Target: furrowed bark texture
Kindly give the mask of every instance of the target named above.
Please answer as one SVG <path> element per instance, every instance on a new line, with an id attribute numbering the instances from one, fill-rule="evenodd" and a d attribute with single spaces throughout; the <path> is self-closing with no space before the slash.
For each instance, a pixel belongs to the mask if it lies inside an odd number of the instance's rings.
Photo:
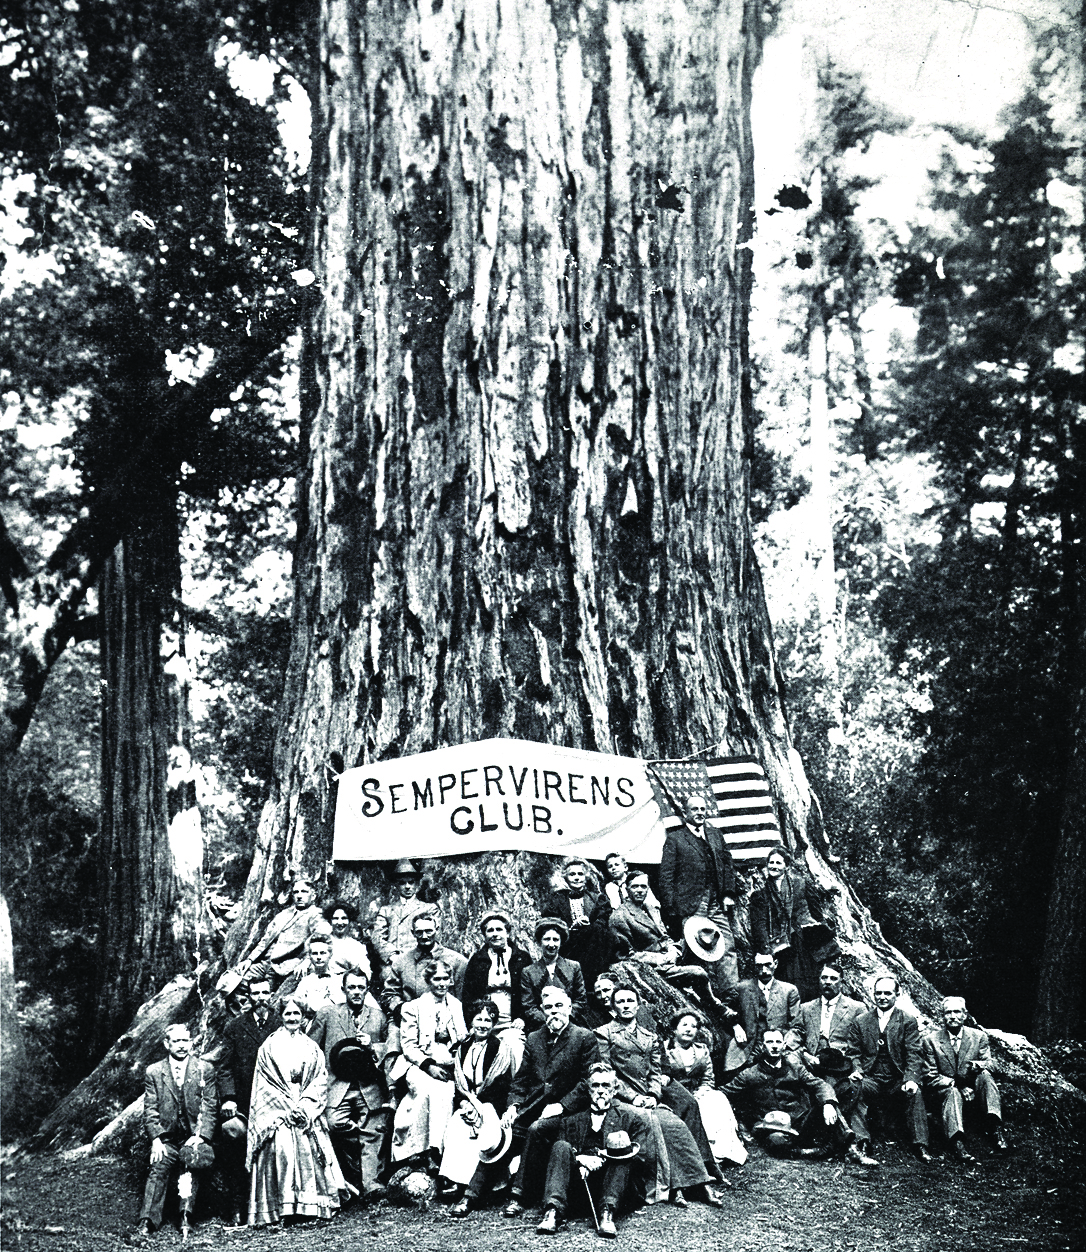
<path id="1" fill-rule="evenodd" d="M 194 967 L 202 876 L 202 842 L 186 739 L 186 674 L 175 614 L 175 591 L 179 586 L 176 506 L 171 497 L 146 516 L 141 533 L 121 541 L 106 564 L 100 584 L 99 609 L 103 686 L 101 832 L 99 842 L 99 982 L 96 1033 L 99 1046 L 107 1047 L 128 1024 L 137 1008 L 173 977 Z"/>

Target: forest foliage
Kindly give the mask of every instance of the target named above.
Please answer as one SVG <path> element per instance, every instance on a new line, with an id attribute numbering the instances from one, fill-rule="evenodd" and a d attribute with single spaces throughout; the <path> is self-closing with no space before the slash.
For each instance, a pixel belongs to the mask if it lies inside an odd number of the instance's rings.
<path id="1" fill-rule="evenodd" d="M 1074 587 L 1081 577 L 1082 349 L 1081 210 L 1063 193 L 1080 175 L 1064 112 L 1069 67 L 1056 46 L 1041 44 L 1030 88 L 990 137 L 945 130 L 919 219 L 906 233 L 865 215 L 863 157 L 878 136 L 904 133 L 909 123 L 880 107 L 857 77 L 827 66 L 818 81 L 820 130 L 806 159 L 819 173 L 819 200 L 809 208 L 774 206 L 797 217 L 797 251 L 759 281 L 780 298 L 756 371 L 755 516 L 795 738 L 847 875 L 887 933 L 937 986 L 966 994 L 982 1021 L 1028 1031 L 1043 938 L 1043 921 L 1067 762 Z M 301 351 L 292 335 L 305 260 L 306 178 L 284 147 L 279 111 L 308 80 L 307 6 L 154 1 L 138 10 L 25 0 L 0 21 L 2 174 L 23 275 L 5 288 L 0 376 L 5 589 L 19 592 L 21 622 L 51 606 L 24 595 L 77 532 L 106 547 L 114 531 L 94 532 L 95 501 L 119 491 L 137 516 L 144 483 L 172 483 L 183 515 L 183 589 L 196 682 L 193 708 L 207 882 L 230 896 L 240 893 L 271 768 L 272 734 L 290 633 L 288 587 Z M 12 911 L 21 1014 L 40 1079 L 23 1112 L 28 1126 L 95 1060 L 80 1049 L 93 956 L 98 702 L 91 579 L 68 654 L 56 665 L 20 750 L 4 759 L 4 889 Z M 830 735 L 819 637 L 802 552 L 810 522 L 805 430 L 812 324 L 826 326 L 834 456 L 833 523 L 841 735 Z M 195 417 L 152 467 L 144 462 L 148 424 L 170 397 L 265 326 L 273 330 L 261 356 L 241 369 L 228 403 Z M 240 55 L 262 59 L 269 91 L 258 101 L 240 92 L 230 66 Z M 880 312 L 897 328 L 877 364 L 863 347 Z"/>

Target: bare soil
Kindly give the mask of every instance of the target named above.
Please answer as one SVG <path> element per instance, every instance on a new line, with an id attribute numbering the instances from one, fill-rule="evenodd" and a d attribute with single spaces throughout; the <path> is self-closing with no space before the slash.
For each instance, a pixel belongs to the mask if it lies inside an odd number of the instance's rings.
<path id="1" fill-rule="evenodd" d="M 993 1154 L 982 1136 L 970 1140 L 979 1161 L 966 1167 L 944 1156 L 924 1167 L 895 1142 L 876 1145 L 882 1168 L 869 1172 L 838 1162 L 772 1160 L 755 1147 L 746 1166 L 728 1172 L 730 1187 L 722 1213 L 693 1201 L 685 1212 L 663 1204 L 619 1220 L 619 1243 L 634 1243 L 639 1252 L 672 1252 L 676 1249 L 807 1252 L 888 1248 L 948 1252 L 1020 1248 L 1040 1252 L 1086 1248 L 1086 1155 L 1081 1146 L 1020 1127 L 1011 1129 L 1012 1150 L 1005 1158 Z M 125 1247 L 138 1210 L 141 1184 L 131 1168 L 118 1158 L 69 1158 L 18 1152 L 3 1161 L 2 1247 L 17 1252 L 98 1252 Z M 455 1220 L 439 1202 L 424 1213 L 385 1202 L 371 1209 L 347 1208 L 329 1223 L 309 1222 L 282 1232 L 227 1228 L 215 1213 L 211 1194 L 187 1245 L 194 1252 L 301 1252 L 319 1246 L 322 1252 L 357 1252 L 363 1248 L 445 1252 L 465 1246 L 477 1252 L 509 1252 L 548 1245 L 535 1231 L 536 1213 L 505 1220 L 496 1208 Z M 571 1221 L 550 1244 L 588 1249 L 600 1246 L 590 1222 Z M 152 1252 L 181 1245 L 177 1227 L 168 1223 L 148 1244 Z"/>

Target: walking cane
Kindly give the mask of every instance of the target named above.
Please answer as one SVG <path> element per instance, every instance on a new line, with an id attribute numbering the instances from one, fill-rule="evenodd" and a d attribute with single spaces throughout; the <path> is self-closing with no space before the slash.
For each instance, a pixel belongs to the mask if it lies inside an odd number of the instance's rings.
<path id="1" fill-rule="evenodd" d="M 584 1183 L 595 1227 L 597 1233 L 599 1233 L 599 1222 L 594 1203 L 588 1183 L 588 1176 L 589 1172 L 584 1166 L 578 1166 L 578 1169 Z"/>

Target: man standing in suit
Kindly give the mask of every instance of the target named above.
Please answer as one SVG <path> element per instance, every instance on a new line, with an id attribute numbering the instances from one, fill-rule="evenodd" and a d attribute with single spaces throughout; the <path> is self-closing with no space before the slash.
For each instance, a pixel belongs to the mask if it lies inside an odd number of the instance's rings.
<path id="1" fill-rule="evenodd" d="M 271 1007 L 272 985 L 267 978 L 259 977 L 251 980 L 247 987 L 252 1009 L 231 1019 L 224 1028 L 223 1046 L 216 1073 L 221 1109 L 225 1170 L 232 1199 L 233 1225 L 246 1225 L 249 1193 L 248 1173 L 245 1168 L 246 1130 L 257 1052 L 265 1040 L 282 1024 L 278 1011 Z"/>
<path id="2" fill-rule="evenodd" d="M 929 1163 L 927 1119 L 920 1084 L 922 1073 L 922 1051 L 916 1019 L 895 1006 L 901 988 L 895 977 L 883 976 L 875 980 L 873 992 L 876 1008 L 855 1017 L 849 1027 L 847 1053 L 853 1067 L 851 1080 L 861 1082 L 860 1096 L 853 1113 L 852 1125 L 861 1151 L 869 1153 L 871 1138 L 866 1114 L 873 1105 L 884 1106 L 904 1101 L 908 1128 L 914 1153 L 922 1162 Z"/>
<path id="3" fill-rule="evenodd" d="M 554 1234 L 571 1205 L 569 1189 L 575 1166 L 581 1172 L 585 1187 L 597 1195 L 599 1207 L 598 1231 L 601 1237 L 614 1238 L 617 1233 L 614 1218 L 629 1190 L 631 1166 L 636 1157 L 643 1172 L 646 1153 L 651 1146 L 652 1137 L 642 1116 L 636 1110 L 613 1103 L 618 1077 L 604 1062 L 598 1062 L 590 1067 L 588 1079 L 589 1109 L 560 1120 L 557 1139 L 551 1148 L 544 1191 L 544 1211 L 537 1233 Z"/>
<path id="4" fill-rule="evenodd" d="M 510 1199 L 503 1212 L 505 1216 L 514 1217 L 522 1213 L 526 1186 L 541 1181 L 550 1149 L 559 1128 L 558 1119 L 588 1107 L 587 1074 L 591 1065 L 599 1059 L 598 1040 L 593 1032 L 570 1023 L 571 1001 L 568 991 L 557 985 L 548 985 L 542 989 L 541 1000 L 544 1026 L 528 1035 L 522 1062 L 511 1087 L 508 1106 L 502 1116 L 502 1126 L 513 1128 L 514 1142 L 524 1144 Z"/>
<path id="5" fill-rule="evenodd" d="M 691 916 L 708 917 L 725 936 L 725 953 L 709 970 L 719 998 L 727 999 L 737 983 L 738 971 L 731 916 L 736 890 L 735 868 L 731 854 L 718 831 L 706 826 L 707 804 L 702 795 L 694 794 L 685 799 L 686 825 L 668 832 L 662 854 L 659 878 L 659 893 L 663 909 L 672 922 L 682 923 Z"/>
<path id="6" fill-rule="evenodd" d="M 545 1014 L 541 1002 L 542 993 L 549 985 L 563 988 L 570 997 L 572 1020 L 578 1023 L 582 1021 L 587 999 L 583 974 L 580 965 L 560 954 L 569 934 L 565 923 L 555 918 L 545 917 L 536 926 L 534 937 L 541 950 L 541 957 L 522 969 L 520 1002 L 527 1031 L 538 1030 L 544 1025 Z"/>
<path id="7" fill-rule="evenodd" d="M 385 1194 L 385 1188 L 379 1184 L 380 1152 L 389 1121 L 388 1093 L 381 1067 L 387 1051 L 388 1027 L 386 1016 L 368 991 L 368 978 L 361 969 L 349 969 L 342 977 L 344 1004 L 329 1004 L 319 1009 L 307 1032 L 324 1052 L 328 1067 L 326 1114 L 333 1146 L 346 1181 L 356 1188 L 365 1202 L 373 1203 Z"/>
<path id="8" fill-rule="evenodd" d="M 151 1141 L 150 1168 L 136 1230 L 137 1236 L 148 1237 L 161 1225 L 169 1178 L 176 1167 L 189 1173 L 192 1185 L 183 1189 L 179 1185 L 182 1231 L 187 1231 L 198 1187 L 198 1173 L 214 1162 L 210 1146 L 216 1122 L 216 1084 L 211 1068 L 190 1057 L 191 1037 L 188 1026 L 177 1024 L 167 1028 L 164 1038 L 167 1058 L 148 1066 L 145 1077 L 143 1120 L 147 1134 Z"/>
<path id="9" fill-rule="evenodd" d="M 865 1010 L 863 1004 L 844 995 L 842 991 L 842 971 L 832 963 L 824 963 L 819 976 L 820 996 L 801 1005 L 799 1018 L 795 1028 L 799 1036 L 802 1061 L 814 1076 L 830 1083 L 835 1088 L 841 1115 L 851 1123 L 853 1109 L 859 1096 L 859 1081 L 850 1078 L 851 1066 L 846 1069 L 839 1065 L 847 1051 L 850 1023 Z"/>
<path id="10" fill-rule="evenodd" d="M 798 989 L 792 984 L 777 980 L 775 976 L 777 962 L 771 954 L 757 953 L 754 959 L 756 978 L 744 980 L 737 986 L 739 1022 L 733 1028 L 733 1040 L 729 1041 L 726 1064 L 728 1069 L 734 1069 L 760 1052 L 766 1030 L 779 1030 L 785 1038 L 786 1048 L 791 1051 L 798 1042 L 796 1031 L 800 1014 L 800 998 Z"/>
<path id="11" fill-rule="evenodd" d="M 962 997 L 946 997 L 942 1003 L 944 1027 L 923 1041 L 925 1084 L 941 1117 L 945 1133 L 955 1156 L 965 1163 L 975 1159 L 965 1147 L 963 1118 L 966 1104 L 983 1109 L 997 1150 L 1004 1153 L 1008 1146 L 1002 1131 L 1002 1115 L 999 1091 L 989 1072 L 991 1057 L 988 1037 L 984 1031 L 964 1026 L 967 1005 Z"/>
<path id="12" fill-rule="evenodd" d="M 415 947 L 395 958 L 386 975 L 381 996 L 381 1004 L 390 1020 L 399 1024 L 402 1007 L 405 1002 L 416 999 L 428 990 L 423 974 L 426 967 L 432 960 L 440 960 L 448 966 L 453 976 L 451 994 L 458 1000 L 462 999 L 467 960 L 461 953 L 443 946 L 438 939 L 437 920 L 430 905 L 419 905 L 420 910 L 411 920 L 411 929 L 415 942 Z"/>

